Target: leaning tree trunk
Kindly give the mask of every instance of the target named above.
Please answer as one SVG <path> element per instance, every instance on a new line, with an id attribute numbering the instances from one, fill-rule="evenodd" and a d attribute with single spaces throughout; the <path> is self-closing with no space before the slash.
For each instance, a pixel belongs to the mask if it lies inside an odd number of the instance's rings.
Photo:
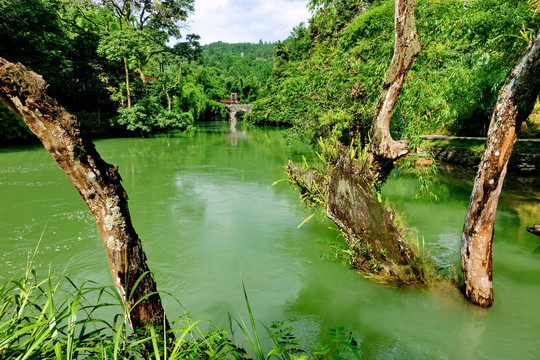
<path id="1" fill-rule="evenodd" d="M 406 141 L 396 141 L 392 139 L 390 132 L 390 123 L 395 105 L 407 75 L 415 61 L 422 47 L 416 30 L 414 12 L 415 0 L 396 0 L 394 17 L 395 33 L 394 53 L 377 103 L 370 132 L 370 143 L 369 150 L 372 173 L 384 179 L 393 167 L 394 161 L 408 153 L 409 149 Z"/>
<path id="2" fill-rule="evenodd" d="M 340 158 L 337 164 L 325 176 L 316 172 L 304 170 L 290 161 L 287 167 L 288 174 L 292 180 L 299 184 L 304 195 L 315 196 L 325 203 L 327 216 L 340 228 L 353 255 L 353 266 L 366 273 L 388 274 L 390 282 L 404 281 L 404 268 L 411 264 L 414 258 L 414 254 L 410 247 L 402 238 L 392 221 L 393 214 L 383 209 L 373 194 L 372 189 L 366 179 L 357 173 L 362 170 L 356 167 L 346 147 L 339 145 Z M 411 273 L 415 277 L 421 282 L 423 275 Z"/>
<path id="3" fill-rule="evenodd" d="M 466 217 L 462 236 L 461 255 L 461 265 L 465 282 L 465 293 L 472 303 L 485 307 L 490 307 L 494 300 L 492 277 L 492 251 L 495 215 L 499 197 L 507 169 L 507 165 L 516 139 L 516 131 L 520 128 L 521 124 L 530 114 L 540 90 L 540 29 L 539 29 L 517 64 L 508 75 L 504 84 L 500 91 L 496 105 L 492 115 L 484 154 L 481 161 L 470 200 L 469 208 Z"/>
<path id="4" fill-rule="evenodd" d="M 147 85 L 146 75 L 144 69 L 144 67 L 141 61 L 139 59 L 138 62 L 140 73 L 140 78 L 143 84 L 143 88 L 144 90 L 145 96 L 148 96 Z"/>
<path id="5" fill-rule="evenodd" d="M 164 326 L 168 325 L 159 295 L 156 291 L 156 285 L 149 271 L 140 240 L 132 225 L 128 209 L 127 195 L 121 183 L 121 178 L 115 165 L 110 165 L 103 160 L 88 137 L 84 135 L 76 118 L 70 114 L 53 99 L 46 95 L 47 84 L 39 75 L 27 70 L 20 64 L 14 65 L 0 57 L 0 100 L 34 132 L 71 181 L 93 214 L 104 243 L 114 283 L 125 305 L 126 317 L 133 330 L 147 325 Z"/>
<path id="6" fill-rule="evenodd" d="M 392 213 L 384 210 L 373 194 L 371 183 L 384 172 L 393 166 L 393 161 L 407 153 L 408 149 L 406 142 L 392 140 L 389 130 L 390 121 L 396 101 L 405 79 L 421 48 L 415 26 L 414 13 L 415 0 L 395 0 L 395 39 L 394 54 L 381 92 L 372 124 L 370 152 L 370 169 L 362 169 L 351 159 L 347 148 L 338 143 L 339 159 L 335 164 L 328 165 L 325 175 L 303 170 L 290 161 L 287 168 L 290 179 L 300 187 L 304 197 L 316 198 L 325 205 L 327 215 L 342 231 L 352 253 L 354 266 L 362 271 L 373 274 L 389 275 L 388 281 L 425 283 L 426 277 L 424 270 L 416 267 L 416 256 L 411 248 L 403 239 L 394 225 Z"/>

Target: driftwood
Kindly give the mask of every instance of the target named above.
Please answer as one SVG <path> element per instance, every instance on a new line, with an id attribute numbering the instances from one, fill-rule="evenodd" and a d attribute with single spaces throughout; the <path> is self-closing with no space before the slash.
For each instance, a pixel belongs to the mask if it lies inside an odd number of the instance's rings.
<path id="1" fill-rule="evenodd" d="M 520 128 L 521 124 L 530 114 L 540 90 L 540 28 L 529 43 L 527 48 L 516 65 L 507 76 L 504 84 L 500 91 L 496 105 L 492 115 L 485 149 L 475 181 L 465 222 L 462 236 L 461 257 L 461 265 L 465 283 L 465 293 L 472 303 L 484 307 L 490 307 L 494 300 L 492 277 L 492 252 L 495 216 L 499 197 L 507 170 L 507 166 L 516 138 L 516 130 Z"/>
<path id="2" fill-rule="evenodd" d="M 20 64 L 15 65 L 0 57 L 0 100 L 15 114 L 24 121 L 53 157 L 75 187 L 93 214 L 103 241 L 114 283 L 124 303 L 127 319 L 132 328 L 140 328 L 146 325 L 166 326 L 166 320 L 160 297 L 156 292 L 156 285 L 149 271 L 140 240 L 132 225 L 128 208 L 128 197 L 122 185 L 117 166 L 108 164 L 101 158 L 94 145 L 81 129 L 78 121 L 54 100 L 46 94 L 47 85 L 43 78 L 35 73 L 27 70 Z"/>

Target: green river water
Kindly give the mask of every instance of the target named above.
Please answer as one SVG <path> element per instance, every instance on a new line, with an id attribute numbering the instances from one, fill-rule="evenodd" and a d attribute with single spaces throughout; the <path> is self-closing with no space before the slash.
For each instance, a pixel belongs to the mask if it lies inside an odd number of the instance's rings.
<path id="1" fill-rule="evenodd" d="M 510 177 L 502 194 L 497 214 L 494 251 L 495 306 L 488 310 L 476 309 L 452 291 L 389 289 L 365 280 L 342 264 L 321 258 L 329 249 L 321 243 L 339 237 L 335 227 L 319 213 L 298 229 L 299 224 L 312 213 L 300 203 L 298 193 L 283 183 L 272 186 L 275 181 L 284 178 L 284 165 L 289 158 L 298 161 L 313 156 L 305 145 L 287 146 L 282 139 L 282 130 L 247 127 L 240 123 L 231 128 L 228 123 L 202 123 L 197 130 L 188 133 L 147 139 L 112 139 L 96 141 L 97 149 L 108 162 L 118 164 L 130 201 L 130 211 L 160 289 L 172 293 L 195 318 L 211 319 L 222 327 L 228 327 L 228 314 L 248 320 L 241 286 L 245 284 L 256 319 L 268 325 L 274 320 L 284 320 L 295 328 L 294 332 L 307 347 L 326 338 L 331 327 L 342 326 L 352 331 L 359 342 L 364 359 L 539 359 L 540 352 L 540 239 L 526 232 L 524 228 L 540 221 L 540 185 L 538 176 L 520 182 Z M 42 274 L 63 272 L 77 283 L 92 280 L 104 285 L 112 284 L 103 246 L 91 214 L 63 173 L 42 146 L 0 148 L 0 281 L 22 275 L 29 253 L 33 251 L 44 228 L 43 240 L 36 256 Z M 410 228 L 415 230 L 441 268 L 459 264 L 460 235 L 472 186 L 473 172 L 441 168 L 441 175 L 432 190 L 440 197 L 438 202 L 428 199 L 412 200 L 419 186 L 415 178 L 394 173 L 382 191 L 400 212 L 405 213 Z M 164 296 L 169 318 L 175 318 L 183 311 L 175 300 Z"/>

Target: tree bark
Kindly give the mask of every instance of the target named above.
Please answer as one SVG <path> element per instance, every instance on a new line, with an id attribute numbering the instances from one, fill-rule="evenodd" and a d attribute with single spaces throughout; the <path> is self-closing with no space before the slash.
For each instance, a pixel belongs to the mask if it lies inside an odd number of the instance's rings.
<path id="1" fill-rule="evenodd" d="M 0 100 L 16 115 L 21 118 L 40 140 L 73 184 L 93 214 L 103 241 L 114 283 L 124 303 L 126 317 L 133 330 L 147 325 L 168 326 L 160 298 L 146 262 L 146 257 L 139 238 L 132 225 L 128 208 L 128 197 L 122 185 L 117 166 L 106 163 L 101 157 L 88 137 L 84 135 L 77 120 L 55 101 L 46 94 L 47 85 L 41 76 L 27 70 L 20 64 L 14 65 L 0 57 Z"/>
<path id="2" fill-rule="evenodd" d="M 395 0 L 395 11 L 394 15 L 395 35 L 394 52 L 376 107 L 370 132 L 370 144 L 369 149 L 370 161 L 374 174 L 379 174 L 386 178 L 392 168 L 394 161 L 408 153 L 410 148 L 405 140 L 397 141 L 393 140 L 390 133 L 390 123 L 395 105 L 407 74 L 414 63 L 422 47 L 416 30 L 414 12 L 415 0 Z"/>
<path id="3" fill-rule="evenodd" d="M 499 197 L 507 170 L 507 166 L 516 138 L 516 131 L 520 128 L 521 124 L 530 114 L 540 90 L 540 28 L 528 45 L 517 64 L 507 76 L 504 84 L 500 91 L 496 105 L 492 115 L 485 149 L 475 181 L 466 218 L 462 235 L 461 256 L 461 265 L 465 283 L 465 293 L 472 303 L 484 307 L 489 307 L 493 304 L 494 298 L 492 278 L 492 253 L 495 215 Z"/>
<path id="4" fill-rule="evenodd" d="M 357 168 L 351 159 L 346 147 L 339 145 L 340 159 L 336 165 L 324 175 L 311 171 L 304 170 L 290 161 L 287 167 L 288 176 L 300 186 L 303 196 L 317 197 L 326 207 L 326 212 L 328 216 L 341 230 L 352 253 L 354 267 L 366 273 L 389 275 L 389 282 L 404 282 L 405 267 L 413 262 L 415 255 L 408 244 L 404 241 L 392 221 L 393 214 L 384 210 L 373 194 L 372 190 L 367 180 L 358 174 L 361 170 Z M 418 273 L 413 267 L 411 275 L 412 282 L 422 283 L 425 278 L 425 274 Z"/>
<path id="5" fill-rule="evenodd" d="M 166 95 L 167 101 L 167 110 L 170 111 L 171 111 L 172 107 L 172 101 L 168 91 L 167 90 L 165 84 L 163 80 L 161 80 L 162 89 L 165 95 Z"/>

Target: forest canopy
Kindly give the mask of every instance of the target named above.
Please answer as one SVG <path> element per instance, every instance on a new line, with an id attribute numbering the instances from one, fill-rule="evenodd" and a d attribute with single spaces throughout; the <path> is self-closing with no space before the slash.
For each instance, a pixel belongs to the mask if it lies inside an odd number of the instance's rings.
<path id="1" fill-rule="evenodd" d="M 256 99 L 273 67 L 273 44 L 235 44 L 217 43 L 200 47 L 198 35 L 183 33 L 183 23 L 193 10 L 192 0 L 159 1 L 155 2 L 140 0 L 135 2 L 115 0 L 92 1 L 88 0 L 8 0 L 0 3 L 0 55 L 13 62 L 20 62 L 29 69 L 41 74 L 50 85 L 49 91 L 96 136 L 128 135 L 145 136 L 149 134 L 190 128 L 194 122 L 223 115 L 219 100 L 230 96 L 230 92 L 237 92 L 240 101 L 249 102 Z M 24 141 L 34 138 L 23 125 L 2 107 L 0 111 L 0 139 L 2 143 Z"/>
<path id="2" fill-rule="evenodd" d="M 94 136 L 128 135 L 145 136 L 153 133 L 188 129 L 196 121 L 225 118 L 219 100 L 237 92 L 240 102 L 254 104 L 253 112 L 245 118 L 252 123 L 292 127 L 291 136 L 313 144 L 319 136 L 331 136 L 346 143 L 358 132 L 365 142 L 378 93 L 393 49 L 393 1 L 371 1 L 355 0 L 327 1 L 311 0 L 308 5 L 313 14 L 308 24 L 299 23 L 282 43 L 228 44 L 221 42 L 200 46 L 198 35 L 184 33 L 183 21 L 193 12 L 193 0 L 174 0 L 166 11 L 143 0 L 133 2 L 114 0 L 7 0 L 0 3 L 0 54 L 10 61 L 19 62 L 42 75 L 50 85 L 49 92 L 78 117 Z M 420 0 L 415 9 L 418 32 L 423 48 L 407 79 L 395 109 L 392 130 L 395 137 L 411 139 L 420 134 L 485 135 L 491 110 L 502 82 L 540 21 L 535 1 L 506 0 L 438 1 Z M 0 141 L 4 143 L 29 140 L 32 135 L 4 109 L 0 109 Z"/>
<path id="3" fill-rule="evenodd" d="M 300 24 L 285 41 L 276 45 L 275 66 L 267 84 L 263 98 L 256 102 L 251 120 L 260 123 L 290 126 L 297 130 L 292 133 L 308 142 L 314 142 L 318 137 L 331 135 L 344 142 L 349 142 L 354 123 L 363 124 L 359 133 L 367 136 L 377 98 L 393 49 L 393 1 L 377 1 L 346 0 L 338 2 L 310 1 L 314 14 L 308 26 Z M 406 81 L 394 112 L 392 129 L 397 138 L 412 138 L 419 134 L 486 135 L 490 111 L 494 105 L 498 91 L 506 76 L 537 27 L 540 19 L 534 2 L 511 0 L 437 1 L 419 0 L 416 7 L 416 25 L 423 48 Z"/>

